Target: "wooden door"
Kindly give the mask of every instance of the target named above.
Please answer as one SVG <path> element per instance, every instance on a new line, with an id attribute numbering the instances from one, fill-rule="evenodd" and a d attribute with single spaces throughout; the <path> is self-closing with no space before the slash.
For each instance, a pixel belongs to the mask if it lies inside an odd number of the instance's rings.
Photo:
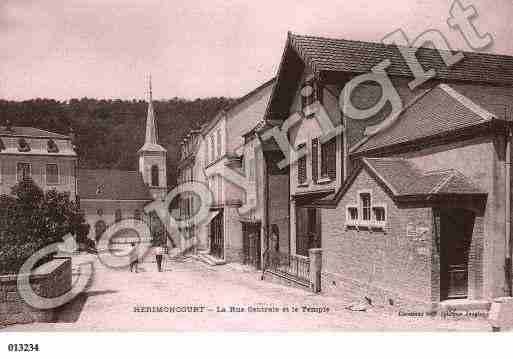
<path id="1" fill-rule="evenodd" d="M 223 218 L 223 214 L 221 211 L 217 216 L 213 218 L 210 224 L 210 245 L 211 243 L 210 253 L 215 256 L 222 259 L 224 258 L 224 243 Z"/>
<path id="2" fill-rule="evenodd" d="M 472 212 L 462 209 L 439 209 L 440 223 L 440 263 L 441 299 L 466 298 L 468 295 L 468 260 L 471 240 L 475 218 Z"/>
<path id="3" fill-rule="evenodd" d="M 261 265 L 261 245 L 260 228 L 260 224 L 254 223 L 243 223 L 243 255 L 244 253 L 243 263 L 253 266 L 257 269 L 260 269 Z"/>

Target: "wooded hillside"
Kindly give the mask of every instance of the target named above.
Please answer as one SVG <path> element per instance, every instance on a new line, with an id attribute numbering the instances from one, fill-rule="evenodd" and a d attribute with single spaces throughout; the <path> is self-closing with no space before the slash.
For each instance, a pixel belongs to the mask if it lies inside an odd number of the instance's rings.
<path id="1" fill-rule="evenodd" d="M 79 100 L 74 98 L 68 102 L 61 102 L 49 99 L 38 99 L 19 102 L 0 100 L 0 125 L 4 125 L 6 120 L 10 120 L 13 126 L 30 126 L 68 135 L 70 124 L 74 130 L 79 151 L 79 165 L 83 168 L 111 168 L 129 170 L 137 170 L 137 151 L 144 142 L 147 102 L 140 100 L 103 100 L 84 98 Z M 170 185 L 174 185 L 176 178 L 176 164 L 179 157 L 179 144 L 184 135 L 191 129 L 197 127 L 214 116 L 217 111 L 229 104 L 233 100 L 221 97 L 190 100 L 178 98 L 162 101 L 153 101 L 159 130 L 159 141 L 168 151 L 168 180 Z"/>

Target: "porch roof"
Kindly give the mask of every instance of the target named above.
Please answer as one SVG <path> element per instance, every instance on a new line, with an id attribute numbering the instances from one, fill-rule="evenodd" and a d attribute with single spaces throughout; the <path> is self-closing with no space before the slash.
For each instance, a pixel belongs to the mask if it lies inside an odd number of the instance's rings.
<path id="1" fill-rule="evenodd" d="M 428 171 L 424 171 L 419 168 L 410 160 L 399 158 L 388 158 L 363 158 L 359 167 L 351 175 L 342 187 L 335 193 L 315 201 L 313 204 L 319 206 L 325 205 L 330 206 L 336 205 L 352 185 L 354 181 L 363 168 L 366 168 L 377 181 L 382 184 L 395 200 L 405 200 L 408 198 L 423 197 L 429 199 L 430 197 L 437 198 L 450 195 L 462 196 L 479 196 L 486 195 L 486 192 L 474 183 L 467 177 L 459 171 L 451 168 L 445 169 L 436 169 Z"/>
<path id="2" fill-rule="evenodd" d="M 486 193 L 459 171 L 450 168 L 428 171 L 422 171 L 415 166 L 411 161 L 398 158 L 364 158 L 363 161 L 366 165 L 392 192 L 396 196 L 403 196 L 425 194 L 483 194 Z"/>

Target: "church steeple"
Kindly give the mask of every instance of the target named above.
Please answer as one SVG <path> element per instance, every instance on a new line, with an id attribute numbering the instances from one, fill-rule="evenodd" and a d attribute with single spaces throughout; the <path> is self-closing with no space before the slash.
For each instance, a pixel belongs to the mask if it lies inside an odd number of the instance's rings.
<path id="1" fill-rule="evenodd" d="M 144 151 L 163 152 L 167 152 L 164 148 L 158 144 L 158 131 L 156 123 L 156 119 L 154 110 L 153 106 L 152 93 L 152 81 L 150 75 L 149 80 L 149 97 L 147 113 L 146 124 L 145 137 L 145 141 L 139 152 Z"/>
<path id="2" fill-rule="evenodd" d="M 152 80 L 150 74 L 149 81 L 149 101 L 147 113 L 146 129 L 145 140 L 145 144 L 158 144 L 158 136 L 157 129 L 155 121 L 155 115 L 153 107 L 152 96 Z"/>
<path id="3" fill-rule="evenodd" d="M 149 81 L 149 98 L 146 122 L 145 141 L 139 152 L 139 170 L 143 177 L 144 182 L 149 186 L 150 190 L 154 196 L 160 196 L 165 195 L 167 187 L 166 166 L 166 150 L 158 144 L 158 133 L 155 114 L 153 106 L 151 75 Z"/>

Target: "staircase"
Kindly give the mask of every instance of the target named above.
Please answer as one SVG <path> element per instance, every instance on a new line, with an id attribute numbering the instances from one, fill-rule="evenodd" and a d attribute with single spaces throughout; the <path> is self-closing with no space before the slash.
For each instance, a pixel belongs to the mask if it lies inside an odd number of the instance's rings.
<path id="1" fill-rule="evenodd" d="M 200 261 L 208 265 L 213 266 L 226 264 L 226 260 L 218 258 L 211 255 L 210 255 L 208 251 L 197 251 L 199 252 L 195 255 L 191 257 L 194 259 Z"/>

